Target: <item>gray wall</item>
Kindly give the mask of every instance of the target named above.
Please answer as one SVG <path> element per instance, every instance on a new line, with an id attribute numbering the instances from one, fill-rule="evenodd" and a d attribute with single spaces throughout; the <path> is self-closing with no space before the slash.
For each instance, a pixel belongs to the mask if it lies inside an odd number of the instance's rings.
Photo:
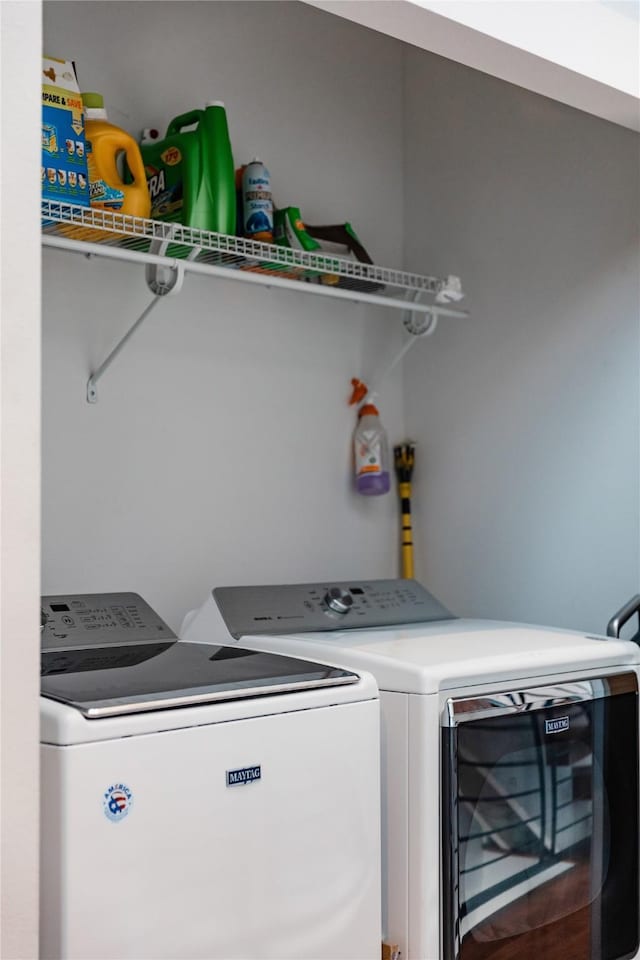
<path id="1" fill-rule="evenodd" d="M 405 87 L 405 199 L 407 268 L 461 274 L 473 316 L 467 321 L 442 321 L 435 335 L 419 343 L 407 359 L 404 383 L 408 433 L 418 441 L 415 507 L 418 574 L 456 613 L 560 625 L 602 632 L 611 613 L 639 587 L 639 440 L 638 135 L 440 58 L 407 48 Z"/>
<path id="2" fill-rule="evenodd" d="M 401 339 L 399 318 L 388 311 L 188 276 L 182 293 L 161 303 L 99 386 L 100 402 L 92 407 L 85 402 L 86 378 L 150 300 L 141 268 L 45 251 L 43 282 L 43 592 L 136 589 L 174 625 L 217 584 L 386 576 L 397 573 L 395 497 L 360 498 L 351 491 L 350 438 L 355 416 L 347 404 L 352 376 L 374 377 Z M 170 118 L 218 97 L 226 103 L 236 162 L 248 161 L 257 150 L 271 170 L 275 198 L 279 205 L 299 205 L 310 223 L 352 222 L 378 263 L 402 264 L 402 45 L 297 3 L 52 2 L 45 4 L 45 49 L 50 55 L 75 59 L 82 88 L 103 92 L 110 119 L 134 133 L 151 124 L 165 129 Z M 401 378 L 399 369 L 379 397 L 388 430 L 397 437 L 403 428 Z M 105 37 L 117 37 L 117 57 Z"/>

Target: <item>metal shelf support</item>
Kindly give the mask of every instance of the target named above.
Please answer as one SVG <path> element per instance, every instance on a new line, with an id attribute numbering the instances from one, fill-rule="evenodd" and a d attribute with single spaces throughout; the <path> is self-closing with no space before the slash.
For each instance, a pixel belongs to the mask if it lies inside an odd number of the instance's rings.
<path id="1" fill-rule="evenodd" d="M 434 333 L 439 317 L 466 318 L 469 312 L 449 306 L 463 298 L 460 280 L 454 276 L 441 278 L 363 263 L 332 253 L 313 253 L 195 229 L 178 224 L 162 222 L 54 201 L 42 201 L 43 245 L 91 257 L 102 257 L 146 266 L 146 282 L 155 297 L 103 362 L 90 376 L 87 385 L 87 401 L 97 403 L 97 383 L 163 296 L 180 291 L 186 272 L 273 288 L 288 289 L 322 297 L 402 310 L 405 329 L 415 338 Z M 431 298 L 431 302 L 422 302 L 425 295 Z"/>
<path id="2" fill-rule="evenodd" d="M 116 345 L 100 366 L 90 376 L 87 383 L 87 402 L 96 404 L 98 400 L 97 384 L 103 375 L 123 349 L 126 344 L 159 302 L 161 298 L 160 296 L 155 296 L 132 326 Z"/>
<path id="3" fill-rule="evenodd" d="M 154 297 L 142 313 L 116 345 L 103 362 L 91 375 L 87 383 L 87 402 L 94 403 L 98 402 L 97 383 L 144 321 L 164 296 L 181 291 L 184 276 L 184 266 L 180 261 L 173 264 L 153 264 L 147 266 L 147 284 L 154 293 Z"/>

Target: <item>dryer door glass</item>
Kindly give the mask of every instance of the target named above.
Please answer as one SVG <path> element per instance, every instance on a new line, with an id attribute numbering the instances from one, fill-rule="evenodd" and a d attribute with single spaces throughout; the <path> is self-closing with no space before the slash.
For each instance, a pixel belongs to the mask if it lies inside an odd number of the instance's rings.
<path id="1" fill-rule="evenodd" d="M 584 960 L 621 960 L 635 955 L 638 944 L 638 737 L 637 680 L 634 673 L 449 702 L 443 736 L 443 857 L 445 904 L 445 960 L 529 960 L 534 958 Z"/>

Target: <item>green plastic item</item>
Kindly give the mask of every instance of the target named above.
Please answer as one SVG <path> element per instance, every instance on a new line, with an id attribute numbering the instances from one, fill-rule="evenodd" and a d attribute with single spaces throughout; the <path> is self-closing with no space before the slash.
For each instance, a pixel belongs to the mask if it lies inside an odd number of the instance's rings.
<path id="1" fill-rule="evenodd" d="M 299 207 L 291 206 L 274 210 L 274 241 L 276 245 L 287 248 L 312 253 L 321 251 L 321 245 L 307 233 Z M 301 276 L 307 279 L 314 279 L 321 276 L 320 271 L 308 270 L 301 271 Z M 284 269 L 278 266 L 273 269 Z"/>
<path id="2" fill-rule="evenodd" d="M 274 213 L 274 238 L 277 245 L 309 252 L 315 252 L 321 249 L 321 244 L 309 235 L 302 220 L 299 207 L 290 206 L 286 208 L 276 209 Z"/>
<path id="3" fill-rule="evenodd" d="M 236 230 L 236 206 L 234 165 L 224 104 L 216 100 L 207 104 L 204 110 L 196 109 L 176 117 L 170 122 L 164 139 L 140 144 L 151 198 L 151 218 L 179 223 L 187 227 L 233 235 Z"/>

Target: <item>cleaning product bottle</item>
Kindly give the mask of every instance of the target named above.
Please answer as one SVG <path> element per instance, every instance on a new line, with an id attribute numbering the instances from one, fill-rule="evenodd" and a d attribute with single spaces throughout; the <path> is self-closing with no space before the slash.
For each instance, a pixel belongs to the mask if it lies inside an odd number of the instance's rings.
<path id="1" fill-rule="evenodd" d="M 150 217 L 150 199 L 140 150 L 135 140 L 124 130 L 108 122 L 103 97 L 97 93 L 82 93 L 82 99 L 85 109 L 85 132 L 91 206 L 133 216 Z M 117 159 L 123 151 L 126 156 L 126 161 L 133 180 L 130 184 L 124 182 L 117 166 Z"/>
<path id="2" fill-rule="evenodd" d="M 274 240 L 277 245 L 297 250 L 302 250 L 308 252 L 321 252 L 321 244 L 310 236 L 301 217 L 300 208 L 291 206 L 286 208 L 281 208 L 274 211 Z"/>
<path id="3" fill-rule="evenodd" d="M 154 143 L 160 138 L 160 131 L 156 128 L 144 128 L 141 132 L 140 145 Z"/>
<path id="4" fill-rule="evenodd" d="M 236 207 L 234 166 L 224 103 L 210 100 L 203 109 L 195 109 L 170 120 L 164 139 L 143 138 L 141 150 L 152 202 L 151 215 L 154 219 L 179 223 L 187 227 L 233 235 L 236 229 Z"/>
<path id="5" fill-rule="evenodd" d="M 273 243 L 273 206 L 269 171 L 259 158 L 255 158 L 243 168 L 242 179 L 243 232 L 245 237 L 260 241 Z"/>
<path id="6" fill-rule="evenodd" d="M 372 403 L 366 402 L 358 410 L 358 420 L 353 437 L 355 469 L 355 480 L 357 492 L 364 495 L 378 495 L 387 493 L 390 488 L 390 466 L 387 436 L 380 420 L 378 410 Z"/>

